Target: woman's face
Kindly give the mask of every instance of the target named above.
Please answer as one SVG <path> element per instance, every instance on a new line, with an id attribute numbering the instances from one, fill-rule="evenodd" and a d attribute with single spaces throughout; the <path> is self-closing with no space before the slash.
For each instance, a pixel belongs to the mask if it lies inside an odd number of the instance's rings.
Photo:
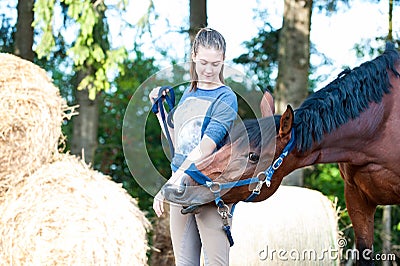
<path id="1" fill-rule="evenodd" d="M 196 65 L 196 72 L 198 76 L 198 80 L 199 84 L 204 83 L 213 83 L 220 84 L 221 82 L 219 75 L 221 71 L 222 67 L 224 63 L 224 57 L 222 52 L 211 48 L 206 48 L 202 46 L 199 46 L 197 54 L 192 54 L 192 59 Z"/>

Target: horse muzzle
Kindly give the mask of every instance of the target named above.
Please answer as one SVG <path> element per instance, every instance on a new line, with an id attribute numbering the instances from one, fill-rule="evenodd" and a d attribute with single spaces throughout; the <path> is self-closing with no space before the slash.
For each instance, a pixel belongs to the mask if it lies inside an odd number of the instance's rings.
<path id="1" fill-rule="evenodd" d="M 178 185 L 167 183 L 161 188 L 161 192 L 164 197 L 168 202 L 184 206 L 198 206 L 210 203 L 214 200 L 214 194 L 208 188 L 201 185 L 191 183 L 192 180 L 188 177 L 184 177 L 181 181 L 180 185 Z M 186 209 L 189 211 L 190 209 Z"/>

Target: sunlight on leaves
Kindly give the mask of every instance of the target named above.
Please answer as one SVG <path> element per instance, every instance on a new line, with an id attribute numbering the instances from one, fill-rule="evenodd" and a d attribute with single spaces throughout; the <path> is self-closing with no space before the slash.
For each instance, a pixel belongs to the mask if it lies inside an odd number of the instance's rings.
<path id="1" fill-rule="evenodd" d="M 78 86 L 78 90 L 85 89 L 89 90 L 89 99 L 94 100 L 98 92 L 110 89 L 110 77 L 115 77 L 116 73 L 123 70 L 121 65 L 127 57 L 127 51 L 123 47 L 111 50 L 94 39 L 94 31 L 95 27 L 101 20 L 101 14 L 107 8 L 103 1 L 93 3 L 89 0 L 60 0 L 59 3 L 63 3 L 67 8 L 66 14 L 79 29 L 72 46 L 67 50 L 67 54 L 73 61 L 76 69 L 81 69 L 94 68 L 95 70 L 91 75 L 84 78 Z M 51 0 L 37 0 L 34 7 L 35 13 L 35 19 L 32 25 L 41 32 L 40 40 L 36 50 L 39 58 L 45 57 L 49 58 L 55 47 L 55 36 L 60 35 L 52 28 L 54 17 L 54 6 L 59 1 Z M 120 0 L 117 6 L 120 10 L 124 10 L 127 4 L 127 0 Z"/>

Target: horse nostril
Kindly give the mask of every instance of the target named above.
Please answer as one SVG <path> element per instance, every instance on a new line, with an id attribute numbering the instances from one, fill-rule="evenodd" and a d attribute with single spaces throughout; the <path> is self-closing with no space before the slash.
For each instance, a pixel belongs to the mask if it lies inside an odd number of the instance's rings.
<path id="1" fill-rule="evenodd" d="M 183 194 L 183 193 L 185 190 L 188 184 L 187 180 L 186 175 L 182 177 L 180 184 L 177 190 L 177 191 L 179 194 Z"/>

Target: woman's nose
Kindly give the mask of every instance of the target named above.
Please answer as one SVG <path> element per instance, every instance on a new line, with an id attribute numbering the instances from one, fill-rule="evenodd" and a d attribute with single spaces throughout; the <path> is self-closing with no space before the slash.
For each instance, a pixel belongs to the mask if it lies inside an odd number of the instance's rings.
<path id="1" fill-rule="evenodd" d="M 212 73 L 212 66 L 209 64 L 207 64 L 205 68 L 205 72 L 208 73 Z"/>

